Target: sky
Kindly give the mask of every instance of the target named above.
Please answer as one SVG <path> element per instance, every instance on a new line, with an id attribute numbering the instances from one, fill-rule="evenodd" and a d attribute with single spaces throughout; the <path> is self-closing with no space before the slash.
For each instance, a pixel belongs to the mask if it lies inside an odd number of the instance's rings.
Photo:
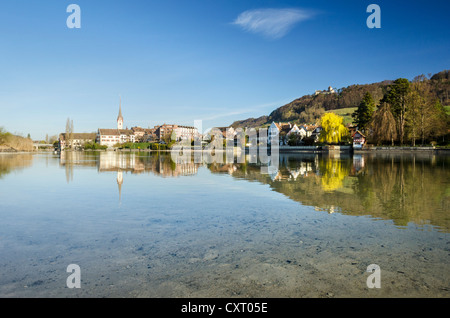
<path id="1" fill-rule="evenodd" d="M 300 97 L 329 87 L 340 88 L 355 84 L 366 84 L 403 77 L 411 80 L 417 75 L 435 73 L 450 68 L 450 1 L 378 1 L 348 0 L 344 1 L 242 0 L 70 0 L 1 0 L 0 8 L 0 126 L 8 131 L 37 140 L 64 132 L 67 119 L 73 120 L 75 132 L 95 132 L 99 128 L 115 128 L 120 98 L 125 127 L 141 126 L 146 128 L 165 123 L 194 126 L 194 120 L 201 120 L 203 129 L 226 126 L 235 121 L 269 114 L 273 110 Z M 380 28 L 369 28 L 366 21 L 373 11 L 367 12 L 369 4 L 377 4 L 380 9 Z M 69 28 L 67 22 L 73 11 L 67 12 L 69 4 L 77 4 L 80 9 L 80 28 Z"/>

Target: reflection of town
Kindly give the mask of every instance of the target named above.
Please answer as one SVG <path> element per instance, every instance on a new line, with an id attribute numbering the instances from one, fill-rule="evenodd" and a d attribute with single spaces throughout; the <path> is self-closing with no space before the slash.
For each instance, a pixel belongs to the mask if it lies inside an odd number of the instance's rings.
<path id="1" fill-rule="evenodd" d="M 199 164 L 192 162 L 187 162 L 179 161 L 175 163 L 170 156 L 164 155 L 157 153 L 137 153 L 119 154 L 115 152 L 61 152 L 60 157 L 60 166 L 65 167 L 67 182 L 73 181 L 74 167 L 89 167 L 96 168 L 98 172 L 117 172 L 117 182 L 119 190 L 119 198 L 120 200 L 124 178 L 124 173 L 139 174 L 150 173 L 162 177 L 176 177 L 194 175 L 197 173 Z"/>
<path id="2" fill-rule="evenodd" d="M 448 215 L 450 201 L 448 181 L 450 177 L 450 157 L 438 157 L 433 154 L 388 155 L 376 154 L 308 154 L 280 154 L 280 168 L 272 174 L 264 175 L 257 164 L 210 164 L 209 169 L 214 173 L 227 173 L 236 178 L 269 184 L 272 190 L 279 192 L 304 205 L 313 206 L 316 210 L 354 215 L 369 215 L 376 218 L 393 220 L 396 225 L 405 226 L 410 222 L 421 225 L 431 224 L 447 231 L 450 227 Z"/>
<path id="3" fill-rule="evenodd" d="M 271 174 L 262 174 L 261 164 L 249 164 L 254 161 L 247 154 L 245 163 L 194 163 L 194 160 L 174 162 L 169 153 L 130 153 L 126 154 L 113 152 L 61 152 L 60 165 L 66 168 L 67 181 L 72 180 L 74 167 L 92 167 L 101 172 L 117 172 L 117 181 L 120 195 L 125 173 L 140 174 L 149 173 L 162 177 L 173 177 L 195 175 L 202 164 L 213 173 L 222 173 L 240 179 L 268 184 L 272 190 L 283 194 L 293 200 L 321 211 L 371 217 L 392 220 L 396 225 L 405 226 L 412 222 L 419 225 L 430 224 L 446 231 L 450 229 L 450 221 L 447 216 L 450 206 L 450 187 L 447 182 L 450 178 L 450 156 L 437 156 L 431 153 L 403 155 L 387 154 L 310 153 L 280 154 L 278 168 Z"/>
<path id="4" fill-rule="evenodd" d="M 99 172 L 129 172 L 133 174 L 150 173 L 163 177 L 173 177 L 195 175 L 199 165 L 192 162 L 179 162 L 175 163 L 170 156 L 166 156 L 156 153 L 139 153 L 119 154 L 115 152 L 94 152 L 90 153 L 80 152 L 62 152 L 60 155 L 60 165 L 69 170 L 76 166 L 96 167 Z"/>
<path id="5" fill-rule="evenodd" d="M 320 177 L 327 178 L 331 181 L 330 176 L 339 179 L 343 176 L 343 167 L 341 163 L 344 160 L 347 164 L 351 162 L 351 166 L 347 174 L 353 176 L 361 172 L 364 167 L 364 156 L 358 154 L 352 155 L 346 153 L 326 154 L 326 163 L 324 167 L 323 162 L 324 156 L 312 153 L 304 153 L 300 155 L 290 154 L 280 154 L 279 167 L 273 172 L 266 175 L 274 182 L 286 181 L 290 182 L 305 178 L 311 178 Z M 239 171 L 242 164 L 231 163 L 233 164 L 212 164 L 210 167 L 211 171 L 219 173 L 225 172 L 231 175 L 239 176 Z M 250 165 L 247 163 L 252 161 L 249 155 L 246 155 L 246 168 L 253 169 L 259 169 L 257 165 Z M 338 187 L 338 183 L 334 186 L 323 184 L 325 190 L 333 190 Z"/>

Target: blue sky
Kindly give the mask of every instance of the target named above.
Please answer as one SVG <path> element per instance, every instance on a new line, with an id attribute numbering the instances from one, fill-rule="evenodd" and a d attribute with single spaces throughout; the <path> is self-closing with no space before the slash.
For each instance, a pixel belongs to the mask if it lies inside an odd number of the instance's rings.
<path id="1" fill-rule="evenodd" d="M 230 125 L 233 121 L 269 114 L 272 110 L 306 94 L 332 86 L 337 88 L 403 77 L 411 79 L 416 75 L 434 73 L 450 68 L 450 23 L 448 17 L 450 1 L 365 1 L 359 0 L 337 1 L 181 0 L 152 1 L 60 0 L 3 0 L 0 5 L 0 126 L 11 132 L 38 139 L 64 132 L 67 118 L 73 119 L 76 132 L 91 132 L 101 128 L 115 128 L 120 96 L 126 126 L 152 127 L 157 124 L 170 123 L 193 125 L 195 120 L 203 120 L 203 128 Z M 66 7 L 73 2 L 81 7 L 81 29 L 68 29 Z M 366 7 L 373 2 L 381 7 L 381 29 L 368 29 Z"/>

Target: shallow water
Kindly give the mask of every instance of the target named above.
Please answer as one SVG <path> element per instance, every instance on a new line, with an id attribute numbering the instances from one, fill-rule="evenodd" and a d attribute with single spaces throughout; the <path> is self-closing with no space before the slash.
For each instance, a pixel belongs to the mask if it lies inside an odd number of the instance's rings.
<path id="1" fill-rule="evenodd" d="M 142 153 L 66 153 L 60 156 L 52 154 L 0 154 L 0 297 L 348 297 L 450 297 L 449 257 L 450 253 L 450 160 L 448 156 L 427 153 L 398 155 L 363 154 L 359 155 L 298 154 L 280 155 L 279 169 L 270 175 L 261 173 L 261 166 L 254 164 L 210 164 L 189 162 L 174 163 L 169 155 Z M 80 265 L 81 288 L 69 289 L 66 284 L 69 264 Z M 380 266 L 381 288 L 368 288 L 366 281 L 370 274 L 366 269 L 371 263 Z"/>

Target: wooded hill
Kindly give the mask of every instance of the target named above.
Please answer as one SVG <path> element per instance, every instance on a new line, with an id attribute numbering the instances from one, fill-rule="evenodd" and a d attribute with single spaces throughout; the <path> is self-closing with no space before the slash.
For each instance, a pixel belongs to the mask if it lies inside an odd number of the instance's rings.
<path id="1" fill-rule="evenodd" d="M 234 128 L 241 127 L 259 127 L 267 125 L 273 122 L 290 122 L 299 124 L 306 123 L 316 123 L 325 112 L 346 108 L 358 107 L 366 92 L 370 92 L 377 106 L 394 80 L 386 80 L 381 82 L 369 84 L 356 84 L 343 88 L 337 89 L 335 93 L 328 94 L 306 95 L 274 110 L 267 116 L 262 116 L 258 118 L 251 118 L 234 122 L 230 126 Z M 431 89 L 431 93 L 435 95 L 440 101 L 442 105 L 450 105 L 449 93 L 450 89 L 450 70 L 443 71 L 428 77 L 428 79 Z"/>

